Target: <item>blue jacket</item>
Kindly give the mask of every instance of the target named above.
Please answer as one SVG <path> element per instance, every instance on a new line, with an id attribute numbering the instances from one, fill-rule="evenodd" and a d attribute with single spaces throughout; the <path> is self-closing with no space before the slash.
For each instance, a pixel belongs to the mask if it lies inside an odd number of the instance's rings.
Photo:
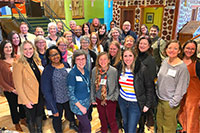
<path id="1" fill-rule="evenodd" d="M 85 67 L 84 70 L 85 71 L 84 75 L 79 71 L 76 65 L 75 65 L 68 75 L 67 78 L 67 86 L 69 91 L 70 105 L 71 111 L 76 114 L 81 115 L 82 115 L 82 113 L 79 108 L 75 105 L 75 103 L 80 102 L 81 105 L 88 109 L 90 105 L 90 77 L 89 72 Z"/>
<path id="2" fill-rule="evenodd" d="M 41 79 L 41 89 L 43 94 L 46 101 L 46 105 L 48 110 L 49 108 L 52 112 L 54 114 L 58 112 L 58 110 L 56 106 L 56 101 L 54 95 L 54 91 L 52 81 L 53 73 L 55 69 L 55 67 L 54 67 L 50 64 L 48 64 L 45 68 L 42 74 Z M 69 64 L 67 63 L 63 63 L 66 68 L 70 68 Z"/>

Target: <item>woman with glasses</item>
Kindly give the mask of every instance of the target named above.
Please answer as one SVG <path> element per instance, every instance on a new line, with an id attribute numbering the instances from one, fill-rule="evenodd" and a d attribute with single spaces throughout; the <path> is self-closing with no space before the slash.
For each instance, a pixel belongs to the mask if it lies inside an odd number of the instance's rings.
<path id="1" fill-rule="evenodd" d="M 77 131 L 78 129 L 75 123 L 74 113 L 70 110 L 69 104 L 69 100 L 68 89 L 66 84 L 66 80 L 68 73 L 68 68 L 70 68 L 69 64 L 65 62 L 63 64 L 62 59 L 62 54 L 56 46 L 51 46 L 53 47 L 48 48 L 46 52 L 47 64 L 42 74 L 41 81 L 41 87 L 46 101 L 47 107 L 53 114 L 53 121 L 52 121 L 55 132 L 58 133 L 62 132 L 62 122 L 63 110 L 67 116 L 67 118 L 70 122 L 70 129 L 73 129 Z"/>
<path id="2" fill-rule="evenodd" d="M 73 52 L 78 49 L 78 46 L 77 45 L 73 43 L 73 35 L 71 31 L 67 31 L 63 33 L 65 34 L 63 35 L 67 41 L 68 42 L 67 45 L 67 49 L 72 52 Z"/>
<path id="3" fill-rule="evenodd" d="M 188 40 L 183 46 L 183 50 L 182 57 L 183 61 L 187 66 L 188 70 L 190 74 L 190 80 L 189 85 L 187 89 L 187 93 L 186 94 L 182 100 L 180 109 L 179 114 L 179 121 L 183 127 L 182 132 L 192 133 L 196 133 L 200 132 L 200 88 L 199 90 L 200 84 L 200 62 L 198 58 L 197 57 L 197 44 L 196 42 L 192 40 Z"/>
<path id="4" fill-rule="evenodd" d="M 72 111 L 76 116 L 79 121 L 79 132 L 82 133 L 90 133 L 91 131 L 91 127 L 90 122 L 88 118 L 88 109 L 90 106 L 90 78 L 89 71 L 85 68 L 87 57 L 87 56 L 83 50 L 77 50 L 73 53 L 73 57 L 72 62 L 73 68 L 69 73 L 67 77 L 67 88 L 69 89 L 70 107 Z"/>

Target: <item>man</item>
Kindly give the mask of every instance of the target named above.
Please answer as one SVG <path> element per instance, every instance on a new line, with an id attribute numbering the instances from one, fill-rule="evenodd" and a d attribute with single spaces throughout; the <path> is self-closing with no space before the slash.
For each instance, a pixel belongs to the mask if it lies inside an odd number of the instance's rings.
<path id="1" fill-rule="evenodd" d="M 93 32 L 97 32 L 100 26 L 100 22 L 98 18 L 94 18 L 91 25 L 90 26 L 90 32 L 92 33 Z"/>
<path id="2" fill-rule="evenodd" d="M 28 32 L 29 28 L 27 23 L 23 22 L 21 22 L 20 27 L 20 35 L 19 33 L 21 40 L 22 44 L 25 40 L 31 41 L 34 45 L 34 39 L 37 37 L 35 35 Z"/>
<path id="3" fill-rule="evenodd" d="M 59 36 L 59 37 L 63 36 L 63 25 L 61 21 L 59 21 L 55 24 L 57 24 L 57 36 Z"/>
<path id="4" fill-rule="evenodd" d="M 75 30 L 76 26 L 77 26 L 75 21 L 73 20 L 71 20 L 69 25 L 71 29 L 70 31 L 74 34 L 73 35 L 75 34 Z"/>
<path id="5" fill-rule="evenodd" d="M 152 42 L 152 46 L 151 46 L 153 49 L 153 55 L 156 61 L 157 66 L 160 67 L 161 65 L 161 63 L 165 57 L 164 52 L 165 46 L 166 48 L 166 43 L 162 38 L 158 36 L 159 31 L 159 27 L 156 25 L 152 25 L 154 26 L 151 26 L 149 34 Z"/>
<path id="6" fill-rule="evenodd" d="M 34 31 L 35 36 L 43 36 L 44 38 L 44 32 L 42 27 L 36 27 L 35 32 Z"/>
<path id="7" fill-rule="evenodd" d="M 82 27 L 80 26 L 76 26 L 75 31 L 75 37 L 74 35 L 73 39 L 74 44 L 76 44 L 80 50 L 81 45 L 80 44 L 80 38 L 82 34 Z"/>
<path id="8" fill-rule="evenodd" d="M 137 36 L 135 32 L 131 30 L 131 23 L 128 21 L 126 21 L 123 23 L 122 30 L 123 28 L 122 32 L 123 30 L 122 36 L 122 40 L 124 40 L 127 35 L 131 35 L 135 40 L 137 40 Z"/>

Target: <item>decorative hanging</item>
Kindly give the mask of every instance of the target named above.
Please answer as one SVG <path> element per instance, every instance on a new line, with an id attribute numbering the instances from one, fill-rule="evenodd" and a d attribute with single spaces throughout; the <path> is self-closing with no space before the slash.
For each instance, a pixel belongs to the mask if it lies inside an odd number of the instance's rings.
<path id="1" fill-rule="evenodd" d="M 164 6 L 166 6 L 166 4 L 167 0 L 164 0 L 163 4 L 164 2 Z"/>
<path id="2" fill-rule="evenodd" d="M 144 5 L 146 8 L 147 4 L 147 0 L 144 0 Z"/>
<path id="3" fill-rule="evenodd" d="M 94 5 L 94 1 L 96 0 L 91 0 L 91 5 L 93 8 Z"/>
<path id="4" fill-rule="evenodd" d="M 187 0 L 185 0 L 184 6 L 187 6 Z"/>
<path id="5" fill-rule="evenodd" d="M 108 0 L 108 6 L 110 9 L 111 5 L 111 1 L 113 0 Z"/>

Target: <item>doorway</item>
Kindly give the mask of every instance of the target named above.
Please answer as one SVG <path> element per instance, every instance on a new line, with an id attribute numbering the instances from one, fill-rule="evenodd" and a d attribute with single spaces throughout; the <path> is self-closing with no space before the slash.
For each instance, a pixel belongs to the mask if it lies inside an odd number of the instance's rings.
<path id="1" fill-rule="evenodd" d="M 122 30 L 122 26 L 125 21 L 129 21 L 131 24 L 131 30 L 135 31 L 134 30 L 135 25 L 134 27 L 135 23 L 135 7 L 121 7 L 120 23 L 120 27 Z"/>

